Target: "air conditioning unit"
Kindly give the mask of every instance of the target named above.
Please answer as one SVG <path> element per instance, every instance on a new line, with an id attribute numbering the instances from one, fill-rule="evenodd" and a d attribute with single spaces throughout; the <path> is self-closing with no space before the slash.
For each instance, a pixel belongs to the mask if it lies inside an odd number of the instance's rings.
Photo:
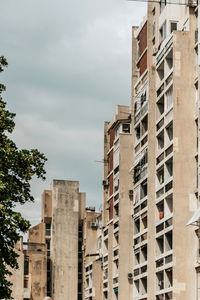
<path id="1" fill-rule="evenodd" d="M 129 191 L 129 197 L 133 197 L 134 193 L 134 192 L 131 188 Z"/>
<path id="2" fill-rule="evenodd" d="M 131 279 L 133 279 L 133 273 L 128 273 L 127 278 L 128 276 L 129 281 Z"/>
<path id="3" fill-rule="evenodd" d="M 187 0 L 187 5 L 190 7 L 196 7 L 197 5 L 197 0 Z"/>
<path id="4" fill-rule="evenodd" d="M 154 47 L 153 50 L 153 56 L 156 56 L 158 52 L 158 48 L 156 47 Z"/>
<path id="5" fill-rule="evenodd" d="M 81 250 L 84 251 L 85 249 L 84 245 L 82 245 Z"/>

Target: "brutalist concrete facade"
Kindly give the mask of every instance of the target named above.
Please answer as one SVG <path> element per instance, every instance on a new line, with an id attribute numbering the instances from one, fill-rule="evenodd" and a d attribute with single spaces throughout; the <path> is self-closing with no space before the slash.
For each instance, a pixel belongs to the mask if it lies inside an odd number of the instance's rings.
<path id="1" fill-rule="evenodd" d="M 129 171 L 133 163 L 133 141 L 131 127 L 131 114 L 130 107 L 118 105 L 112 122 L 106 122 L 104 129 L 104 163 L 103 194 L 104 195 L 103 204 L 103 219 L 102 242 L 102 255 L 103 277 L 103 299 L 131 299 L 132 295 L 132 258 L 132 220 L 131 216 L 132 206 L 132 180 Z"/>
<path id="2" fill-rule="evenodd" d="M 197 161 L 198 121 L 197 98 L 198 89 L 196 81 L 198 77 L 197 71 L 197 57 L 195 35 L 197 28 L 197 6 L 192 3 L 188 5 L 171 4 L 167 2 L 157 3 L 150 2 L 148 6 L 148 13 L 144 21 L 138 29 L 133 28 L 133 99 L 132 103 L 134 134 L 134 157 L 133 172 L 134 184 L 133 219 L 134 233 L 133 237 L 134 243 L 133 247 L 134 265 L 133 272 L 134 278 L 133 299 L 154 299 L 158 300 L 175 299 L 197 299 L 195 262 L 196 264 L 196 245 L 197 239 L 193 228 L 186 228 L 187 223 L 198 204 L 197 179 Z M 146 39 L 146 48 L 142 54 L 135 51 L 141 44 L 141 33 L 146 26 L 146 36 L 142 35 L 142 39 Z M 142 75 L 140 71 L 140 61 L 147 51 L 147 61 L 146 70 L 142 69 Z"/>
<path id="3" fill-rule="evenodd" d="M 52 285 L 52 296 L 54 300 L 72 299 L 77 300 L 77 294 L 79 299 L 82 299 L 82 280 L 78 281 L 78 269 L 82 274 L 82 256 L 80 262 L 78 259 L 78 251 L 82 246 L 82 241 L 79 241 L 78 229 L 82 224 L 84 218 L 85 202 L 85 194 L 79 192 L 79 183 L 75 181 L 54 180 L 51 186 L 52 194 L 52 222 L 51 245 L 51 251 Z"/>
<path id="4" fill-rule="evenodd" d="M 13 295 L 16 300 L 28 299 L 33 300 L 42 300 L 47 296 L 51 296 L 53 300 L 67 299 L 82 300 L 83 298 L 83 242 L 83 233 L 85 213 L 85 193 L 79 193 L 79 181 L 57 180 L 53 180 L 50 190 L 45 190 L 42 195 L 42 222 L 39 224 L 29 229 L 27 242 L 16 245 L 16 250 L 19 254 L 19 264 L 20 268 L 15 272 L 11 278 L 13 285 Z"/>

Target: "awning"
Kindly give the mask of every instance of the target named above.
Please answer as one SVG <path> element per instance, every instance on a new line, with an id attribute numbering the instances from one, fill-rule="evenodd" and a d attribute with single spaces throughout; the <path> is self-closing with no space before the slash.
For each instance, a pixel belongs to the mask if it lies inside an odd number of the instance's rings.
<path id="1" fill-rule="evenodd" d="M 186 225 L 188 226 L 189 225 L 196 225 L 198 224 L 194 224 L 199 221 L 200 221 L 200 205 L 199 207 L 192 217 Z"/>

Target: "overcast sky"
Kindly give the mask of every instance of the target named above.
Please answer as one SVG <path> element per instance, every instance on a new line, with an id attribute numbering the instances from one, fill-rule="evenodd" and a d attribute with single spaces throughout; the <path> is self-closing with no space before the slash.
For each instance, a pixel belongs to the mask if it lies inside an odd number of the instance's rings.
<path id="1" fill-rule="evenodd" d="M 131 26 L 140 24 L 146 12 L 146 3 L 122 0 L 62 0 L 58 1 L 46 0 L 7 0 L 1 2 L 1 16 L 0 20 L 1 36 L 1 54 L 7 57 L 9 64 L 8 68 L 1 77 L 1 81 L 8 87 L 4 97 L 8 104 L 9 111 L 16 112 L 16 126 L 13 138 L 20 148 L 37 148 L 47 156 L 48 160 L 46 165 L 47 177 L 46 181 L 34 180 L 32 184 L 32 192 L 36 200 L 34 204 L 24 206 L 22 210 L 25 217 L 30 219 L 33 225 L 40 221 L 40 200 L 42 191 L 49 188 L 52 179 L 67 179 L 80 181 L 80 191 L 87 193 L 87 205 L 95 205 L 99 210 L 102 200 L 102 172 L 103 164 L 95 161 L 103 160 L 103 125 L 105 120 L 112 120 L 116 104 L 129 105 L 131 100 Z"/>

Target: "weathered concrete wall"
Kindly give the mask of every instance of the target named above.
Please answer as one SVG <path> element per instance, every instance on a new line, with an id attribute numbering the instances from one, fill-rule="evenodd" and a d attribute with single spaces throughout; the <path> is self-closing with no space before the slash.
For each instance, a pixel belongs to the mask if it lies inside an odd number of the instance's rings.
<path id="1" fill-rule="evenodd" d="M 173 238 L 174 267 L 173 272 L 173 284 L 174 288 L 173 299 L 179 300 L 194 299 L 196 294 L 195 285 L 195 270 L 194 266 L 196 262 L 195 235 L 193 228 L 186 228 L 186 224 L 193 214 L 197 205 L 197 201 L 194 193 L 196 186 L 196 162 L 195 157 L 197 149 L 196 144 L 197 139 L 196 132 L 196 127 L 194 119 L 195 111 L 195 93 L 193 73 L 195 66 L 194 46 L 193 36 L 188 32 L 176 32 L 174 36 L 174 124 L 174 173 L 173 177 L 174 183 L 174 200 L 173 205 L 174 215 Z"/>
<path id="2" fill-rule="evenodd" d="M 87 264 L 93 261 L 97 258 L 93 255 L 98 253 L 97 246 L 97 228 L 92 227 L 91 224 L 96 222 L 96 219 L 99 214 L 100 213 L 95 212 L 91 212 L 87 211 L 86 214 L 86 216 L 84 222 L 84 240 L 85 258 L 85 263 Z"/>
<path id="3" fill-rule="evenodd" d="M 53 180 L 52 187 L 52 241 L 51 248 L 52 270 L 52 279 L 53 283 L 52 296 L 54 300 L 62 300 L 64 299 L 77 300 L 78 274 L 78 237 L 79 215 L 79 183 L 75 181 Z"/>
<path id="4" fill-rule="evenodd" d="M 42 222 L 49 223 L 51 219 L 52 215 L 52 191 L 50 190 L 44 190 L 44 192 L 42 194 Z"/>
<path id="5" fill-rule="evenodd" d="M 26 256 L 29 260 L 29 276 L 28 274 L 27 278 L 29 281 L 29 288 L 31 288 L 31 299 L 34 300 L 43 300 L 43 299 L 46 295 L 47 272 L 47 258 L 46 254 L 45 235 L 45 223 L 41 223 L 29 229 L 28 236 L 28 248 L 25 252 L 24 250 Z"/>
<path id="6" fill-rule="evenodd" d="M 41 223 L 35 226 L 30 228 L 28 232 L 28 242 L 31 243 L 45 243 L 45 238 L 44 233 L 45 235 L 45 223 Z"/>
<path id="7" fill-rule="evenodd" d="M 102 271 L 101 262 L 102 261 L 98 260 L 93 263 L 93 270 L 92 274 L 93 278 L 93 299 L 96 300 L 102 300 Z"/>
<path id="8" fill-rule="evenodd" d="M 19 269 L 15 270 L 11 270 L 12 274 L 13 274 L 9 279 L 13 285 L 12 288 L 12 296 L 14 299 L 15 300 L 23 300 L 24 298 L 24 255 L 22 251 L 16 250 L 17 254 L 19 255 L 18 260 Z"/>
<path id="9" fill-rule="evenodd" d="M 152 263 L 155 259 L 155 178 L 156 174 L 155 165 L 156 140 L 155 113 L 156 104 L 155 101 L 156 97 L 155 78 L 155 67 L 151 65 L 153 65 L 152 47 L 153 49 L 152 40 L 153 35 L 152 32 L 152 24 L 154 23 L 154 19 L 157 19 L 152 14 L 153 7 L 156 7 L 154 3 L 149 3 L 148 6 L 147 40 L 148 45 L 148 83 L 149 87 L 148 91 L 149 97 L 148 109 L 149 107 L 148 118 L 148 179 L 147 183 L 148 197 L 148 243 L 147 247 L 148 257 L 148 263 L 147 268 L 148 272 L 147 285 L 148 299 L 155 299 L 156 278 L 155 275 L 156 270 L 154 262 Z M 158 43 L 158 39 L 159 35 L 157 34 L 155 38 L 155 42 Z M 155 14 L 158 15 L 158 9 L 155 9 Z"/>
<path id="10" fill-rule="evenodd" d="M 119 176 L 119 214 L 119 280 L 119 300 L 126 299 L 132 299 L 132 289 L 133 281 L 128 279 L 128 273 L 132 273 L 133 267 L 133 240 L 132 238 L 133 234 L 132 217 L 131 212 L 132 214 L 133 203 L 132 198 L 129 197 L 129 190 L 132 189 L 132 179 L 128 172 L 133 164 L 133 139 L 131 134 L 120 134 L 119 141 L 120 154 L 119 163 L 119 169 L 120 167 Z"/>
<path id="11" fill-rule="evenodd" d="M 43 300 L 46 295 L 46 266 L 47 262 L 46 257 L 43 253 L 34 253 L 34 251 L 33 251 L 29 253 L 29 275 L 31 279 L 31 300 Z"/>
<path id="12" fill-rule="evenodd" d="M 108 227 L 108 299 L 110 300 L 114 299 L 113 286 L 113 274 L 114 270 L 113 265 L 113 224 L 109 226 Z"/>

